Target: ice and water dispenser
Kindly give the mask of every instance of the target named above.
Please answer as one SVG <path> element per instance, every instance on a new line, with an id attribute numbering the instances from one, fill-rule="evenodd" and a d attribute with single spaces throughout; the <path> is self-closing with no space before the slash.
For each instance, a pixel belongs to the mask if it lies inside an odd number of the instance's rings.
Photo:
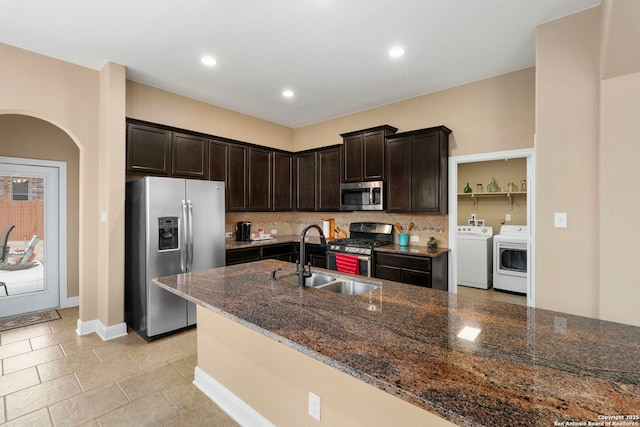
<path id="1" fill-rule="evenodd" d="M 178 221 L 179 217 L 158 217 L 158 231 L 159 235 L 158 240 L 158 250 L 161 251 L 179 249 L 179 236 L 178 229 L 179 225 Z"/>

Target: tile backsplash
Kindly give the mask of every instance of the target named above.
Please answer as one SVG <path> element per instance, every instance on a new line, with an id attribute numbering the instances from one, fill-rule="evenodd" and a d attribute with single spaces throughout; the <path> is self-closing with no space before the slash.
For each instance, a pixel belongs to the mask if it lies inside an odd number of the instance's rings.
<path id="1" fill-rule="evenodd" d="M 377 222 L 394 224 L 399 222 L 405 229 L 410 222 L 414 222 L 414 228 L 409 233 L 411 237 L 417 236 L 419 241 L 410 243 L 411 245 L 426 246 L 430 235 L 441 241 L 440 247 L 448 247 L 448 215 L 432 215 L 412 213 L 401 214 L 378 212 L 226 212 L 226 232 L 235 232 L 236 223 L 242 221 L 252 222 L 251 231 L 256 233 L 259 228 L 263 228 L 266 233 L 270 233 L 275 229 L 279 235 L 299 234 L 308 224 L 316 224 L 322 227 L 322 219 L 334 218 L 336 224 L 348 234 L 349 225 L 353 222 Z M 397 243 L 397 236 L 393 235 L 396 243 Z"/>

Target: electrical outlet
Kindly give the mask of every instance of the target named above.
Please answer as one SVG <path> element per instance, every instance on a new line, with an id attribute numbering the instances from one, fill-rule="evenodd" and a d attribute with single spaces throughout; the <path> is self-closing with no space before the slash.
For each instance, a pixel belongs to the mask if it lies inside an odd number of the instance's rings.
<path id="1" fill-rule="evenodd" d="M 506 214 L 505 217 L 505 221 L 511 221 L 511 214 Z"/>
<path id="2" fill-rule="evenodd" d="M 272 235 L 276 235 L 277 233 L 277 229 L 272 229 L 271 232 Z"/>
<path id="3" fill-rule="evenodd" d="M 410 236 L 410 241 L 413 242 L 419 242 L 419 236 L 415 235 L 411 235 L 413 236 Z"/>
<path id="4" fill-rule="evenodd" d="M 225 238 L 229 238 L 233 237 L 233 233 L 231 232 L 225 232 Z"/>
<path id="5" fill-rule="evenodd" d="M 319 421 L 320 421 L 320 397 L 311 392 L 309 392 L 309 397 L 308 412 L 310 416 Z"/>

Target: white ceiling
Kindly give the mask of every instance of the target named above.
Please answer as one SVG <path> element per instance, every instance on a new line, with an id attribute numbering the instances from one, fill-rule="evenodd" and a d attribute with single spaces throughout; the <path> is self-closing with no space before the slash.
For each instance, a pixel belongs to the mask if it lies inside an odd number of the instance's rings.
<path id="1" fill-rule="evenodd" d="M 232 110 L 295 128 L 470 82 L 533 66 L 535 62 L 535 25 L 600 4 L 599 0 L 178 0 L 1 0 L 0 42 L 30 50 L 97 70 L 108 60 L 127 66 L 127 78 Z M 391 59 L 386 53 L 393 45 L 402 45 L 406 52 L 402 58 Z M 200 57 L 206 53 L 217 58 L 217 65 L 209 69 L 201 64 Z M 295 91 L 294 98 L 285 98 L 280 94 L 286 87 Z"/>

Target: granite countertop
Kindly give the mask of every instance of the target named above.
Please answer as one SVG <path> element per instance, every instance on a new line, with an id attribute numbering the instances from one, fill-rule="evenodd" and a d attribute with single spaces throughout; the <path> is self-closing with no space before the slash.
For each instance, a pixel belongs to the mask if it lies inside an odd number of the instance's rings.
<path id="1" fill-rule="evenodd" d="M 439 247 L 436 249 L 430 249 L 426 246 L 416 246 L 412 245 L 406 246 L 402 246 L 395 244 L 389 244 L 391 245 L 386 245 L 375 248 L 375 252 L 386 252 L 390 253 L 403 254 L 426 257 L 436 257 L 449 252 L 451 249 L 443 247 Z"/>
<path id="2" fill-rule="evenodd" d="M 431 257 L 435 257 L 449 252 L 451 249 L 440 247 L 434 251 L 425 246 L 416 246 L 412 245 L 406 246 L 402 246 L 395 244 L 391 244 L 375 248 L 375 251 L 402 254 L 408 254 L 416 256 Z M 244 241 L 226 240 L 225 245 L 226 249 L 236 249 L 287 243 L 299 243 L 300 235 L 279 235 L 269 240 L 249 241 Z M 319 236 L 311 235 L 307 237 L 307 243 L 316 244 L 320 244 Z"/>
<path id="3" fill-rule="evenodd" d="M 621 324 L 477 298 L 377 279 L 359 279 L 381 284 L 372 294 L 349 296 L 312 288 L 298 289 L 295 284 L 295 264 L 274 260 L 256 262 L 154 279 L 155 284 L 415 405 L 462 426 L 530 426 L 585 425 L 613 420 L 605 416 L 640 416 L 640 328 Z M 466 327 L 481 329 L 474 342 L 457 336 Z M 280 267 L 277 281 L 270 281 L 269 272 Z M 339 277 L 345 275 L 320 269 L 313 269 Z M 640 425 L 640 420 L 631 418 L 632 425 Z"/>

